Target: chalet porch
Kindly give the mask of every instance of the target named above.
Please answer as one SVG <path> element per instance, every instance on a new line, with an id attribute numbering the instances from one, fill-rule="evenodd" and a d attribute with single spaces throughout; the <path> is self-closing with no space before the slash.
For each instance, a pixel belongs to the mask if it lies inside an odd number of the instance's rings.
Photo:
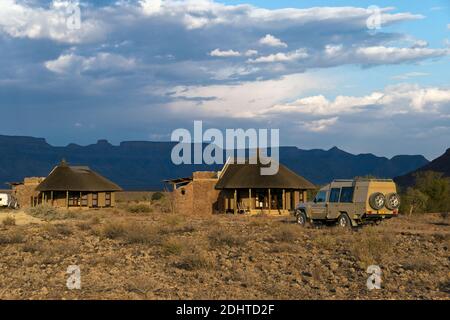
<path id="1" fill-rule="evenodd" d="M 222 190 L 219 196 L 219 211 L 236 214 L 241 213 L 254 214 L 285 215 L 289 215 L 292 210 L 294 210 L 298 203 L 307 201 L 307 195 L 306 190 L 286 189 L 270 188 L 272 189 L 255 189 L 249 188 L 247 189 Z"/>

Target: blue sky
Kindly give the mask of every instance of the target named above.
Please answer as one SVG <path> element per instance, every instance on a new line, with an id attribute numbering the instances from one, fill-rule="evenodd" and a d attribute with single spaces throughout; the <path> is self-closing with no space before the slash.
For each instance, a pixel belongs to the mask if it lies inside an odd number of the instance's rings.
<path id="1" fill-rule="evenodd" d="M 194 120 L 204 120 L 204 127 L 225 128 L 279 128 L 282 145 L 294 145 L 304 149 L 338 147 L 353 153 L 372 153 L 390 157 L 397 154 L 422 154 L 431 159 L 440 155 L 450 146 L 450 1 L 299 1 L 127 0 L 77 1 L 75 6 L 80 8 L 80 28 L 67 28 L 67 20 L 74 16 L 67 10 L 68 0 L 1 0 L 0 5 L 0 109 L 2 113 L 0 134 L 46 137 L 51 144 L 62 145 L 70 143 L 89 144 L 104 138 L 116 144 L 125 140 L 169 140 L 171 132 L 177 128 L 192 128 Z M 369 22 L 380 21 L 376 28 Z"/>

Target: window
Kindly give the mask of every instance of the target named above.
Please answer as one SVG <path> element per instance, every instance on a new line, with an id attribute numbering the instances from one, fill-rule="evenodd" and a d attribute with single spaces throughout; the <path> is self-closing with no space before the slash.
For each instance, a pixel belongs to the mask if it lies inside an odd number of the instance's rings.
<path id="1" fill-rule="evenodd" d="M 319 203 L 324 202 L 326 201 L 326 197 L 327 193 L 326 191 L 319 191 L 316 196 L 314 200 L 314 202 Z"/>
<path id="2" fill-rule="evenodd" d="M 86 194 L 82 194 L 81 202 L 81 206 L 86 207 L 88 206 L 88 195 Z"/>
<path id="3" fill-rule="evenodd" d="M 111 205 L 111 193 L 109 192 L 108 191 L 105 195 L 105 205 L 106 207 L 110 207 Z"/>
<path id="4" fill-rule="evenodd" d="M 76 207 L 80 206 L 80 194 L 77 192 L 70 192 L 69 194 L 68 205 L 71 207 Z"/>
<path id="5" fill-rule="evenodd" d="M 92 196 L 92 206 L 94 207 L 98 207 L 98 193 L 93 193 Z"/>
<path id="6" fill-rule="evenodd" d="M 340 188 L 332 188 L 330 193 L 329 202 L 331 203 L 335 203 L 339 202 L 339 198 L 341 190 Z"/>
<path id="7" fill-rule="evenodd" d="M 343 187 L 342 190 L 340 198 L 340 202 L 343 203 L 352 203 L 353 201 L 354 187 Z"/>

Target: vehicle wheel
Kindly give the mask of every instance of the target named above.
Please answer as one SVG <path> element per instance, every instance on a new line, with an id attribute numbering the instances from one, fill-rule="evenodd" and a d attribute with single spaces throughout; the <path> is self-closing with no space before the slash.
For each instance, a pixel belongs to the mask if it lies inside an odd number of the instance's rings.
<path id="1" fill-rule="evenodd" d="M 346 213 L 344 213 L 340 215 L 338 219 L 338 223 L 339 227 L 349 229 L 353 226 L 352 225 L 351 221 L 349 217 Z"/>
<path id="2" fill-rule="evenodd" d="M 394 210 L 399 208 L 400 206 L 400 198 L 398 194 L 396 193 L 391 193 L 386 196 L 386 207 L 390 210 Z"/>
<path id="3" fill-rule="evenodd" d="M 305 213 L 303 211 L 299 211 L 296 217 L 297 219 L 297 223 L 303 227 L 306 226 L 307 221 L 307 217 Z"/>
<path id="4" fill-rule="evenodd" d="M 369 204 L 374 210 L 378 210 L 382 209 L 385 205 L 386 203 L 386 199 L 384 195 L 382 193 L 376 192 L 371 195 L 369 199 Z"/>

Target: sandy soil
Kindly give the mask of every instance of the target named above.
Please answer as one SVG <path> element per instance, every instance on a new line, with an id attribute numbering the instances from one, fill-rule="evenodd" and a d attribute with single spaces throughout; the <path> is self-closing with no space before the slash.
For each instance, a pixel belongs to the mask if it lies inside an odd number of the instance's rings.
<path id="1" fill-rule="evenodd" d="M 192 217 L 156 212 L 131 213 L 124 209 L 109 209 L 65 215 L 65 220 L 45 221 L 33 218 L 22 212 L 14 214 L 17 226 L 0 226 L 0 299 L 450 299 L 450 218 L 432 214 L 396 218 L 377 226 L 368 226 L 355 231 L 343 231 L 334 227 L 302 228 L 286 218 L 231 216 Z M 382 270 L 380 290 L 368 290 L 366 283 L 369 275 L 366 271 L 369 265 L 378 265 Z M 78 265 L 81 271 L 81 290 L 69 290 L 66 285 L 68 277 L 67 268 L 71 265 Z"/>

